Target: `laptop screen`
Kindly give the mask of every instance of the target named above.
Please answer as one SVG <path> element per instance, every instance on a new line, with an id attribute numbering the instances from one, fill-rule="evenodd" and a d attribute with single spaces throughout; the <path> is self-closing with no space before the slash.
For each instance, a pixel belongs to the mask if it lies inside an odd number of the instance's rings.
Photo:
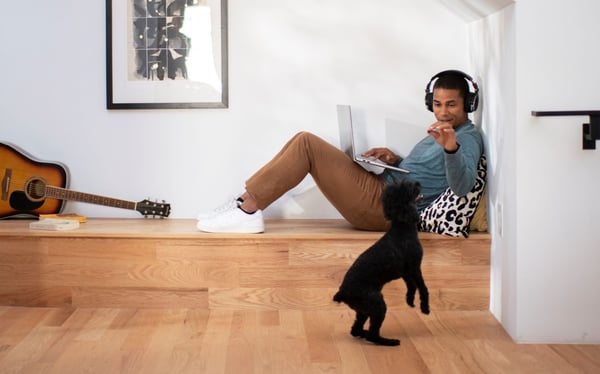
<path id="1" fill-rule="evenodd" d="M 337 105 L 337 114 L 339 130 L 340 144 L 340 149 L 346 153 L 351 159 L 354 159 L 355 154 L 353 133 L 351 111 L 351 107 L 348 105 Z"/>

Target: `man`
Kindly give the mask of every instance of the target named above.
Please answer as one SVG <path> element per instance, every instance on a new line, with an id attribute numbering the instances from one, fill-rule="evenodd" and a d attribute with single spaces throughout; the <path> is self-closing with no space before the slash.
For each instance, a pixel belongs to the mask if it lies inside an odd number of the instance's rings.
<path id="1" fill-rule="evenodd" d="M 425 99 L 427 108 L 434 113 L 436 120 L 427 130 L 427 136 L 416 145 L 406 158 L 402 159 L 387 148 L 373 148 L 363 154 L 368 157 L 373 157 L 387 163 L 399 166 L 411 172 L 407 174 L 387 169 L 379 175 L 367 171 L 352 160 L 342 151 L 313 134 L 306 132 L 297 133 L 274 158 L 246 181 L 246 188 L 239 198 L 208 214 L 198 215 L 197 230 L 208 232 L 259 233 L 264 231 L 263 210 L 285 193 L 302 181 L 307 174 L 311 174 L 315 182 L 324 195 L 346 220 L 358 229 L 384 231 L 390 227 L 384 217 L 380 198 L 385 186 L 406 179 L 419 182 L 424 198 L 419 204 L 419 211 L 424 209 L 449 187 L 459 196 L 465 195 L 474 187 L 477 171 L 477 164 L 483 151 L 483 141 L 478 130 L 468 117 L 468 113 L 476 109 L 478 101 L 478 89 L 476 83 L 467 74 L 454 70 L 448 70 L 434 75 L 427 86 Z"/>

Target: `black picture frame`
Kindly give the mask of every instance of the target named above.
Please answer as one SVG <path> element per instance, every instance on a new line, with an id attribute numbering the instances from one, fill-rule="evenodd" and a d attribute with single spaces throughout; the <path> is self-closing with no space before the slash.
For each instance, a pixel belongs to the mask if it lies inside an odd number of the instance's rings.
<path id="1" fill-rule="evenodd" d="M 203 108 L 228 108 L 228 101 L 227 0 L 106 0 L 106 85 L 107 109 L 180 109 Z"/>

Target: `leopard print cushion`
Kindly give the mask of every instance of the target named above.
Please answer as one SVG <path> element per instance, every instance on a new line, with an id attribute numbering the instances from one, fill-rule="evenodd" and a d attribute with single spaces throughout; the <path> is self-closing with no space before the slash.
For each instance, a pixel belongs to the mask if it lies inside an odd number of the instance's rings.
<path id="1" fill-rule="evenodd" d="M 478 164 L 476 181 L 472 191 L 465 196 L 460 197 L 454 194 L 450 188 L 443 193 L 426 208 L 421 213 L 419 227 L 419 231 L 430 232 L 455 237 L 462 237 L 467 238 L 469 235 L 469 225 L 483 193 L 486 184 L 487 164 L 485 155 L 482 155 Z"/>

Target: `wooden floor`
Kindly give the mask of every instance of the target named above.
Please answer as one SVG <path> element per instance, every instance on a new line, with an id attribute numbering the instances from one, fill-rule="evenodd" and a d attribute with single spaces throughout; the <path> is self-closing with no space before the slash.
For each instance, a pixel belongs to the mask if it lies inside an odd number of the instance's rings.
<path id="1" fill-rule="evenodd" d="M 330 301 L 349 264 L 382 234 L 353 230 L 340 220 L 267 222 L 267 233 L 258 235 L 219 235 L 197 233 L 192 220 L 139 220 L 90 220 L 77 230 L 68 232 L 31 231 L 25 221 L 0 221 L 0 373 L 381 373 L 600 373 L 600 345 L 515 345 L 487 308 L 489 301 L 489 234 L 479 234 L 467 239 L 455 239 L 421 233 L 424 250 L 423 272 L 431 294 L 432 314 L 423 315 L 403 303 L 403 282 L 391 282 L 384 290 L 389 309 L 381 334 L 401 339 L 400 347 L 378 347 L 348 334 L 354 315 L 347 307 Z"/>
<path id="2" fill-rule="evenodd" d="M 390 310 L 383 327 L 383 334 L 402 339 L 399 347 L 379 347 L 350 336 L 349 329 L 353 316 L 343 305 L 336 310 L 318 311 L 284 310 L 270 311 L 245 310 L 165 309 L 55 308 L 0 307 L 0 373 L 7 373 L 226 373 L 358 373 L 362 374 L 399 373 L 524 373 L 600 373 L 600 345 L 516 345 L 487 311 L 453 311 L 433 312 L 428 316 L 419 315 L 415 310 L 403 307 Z"/>

